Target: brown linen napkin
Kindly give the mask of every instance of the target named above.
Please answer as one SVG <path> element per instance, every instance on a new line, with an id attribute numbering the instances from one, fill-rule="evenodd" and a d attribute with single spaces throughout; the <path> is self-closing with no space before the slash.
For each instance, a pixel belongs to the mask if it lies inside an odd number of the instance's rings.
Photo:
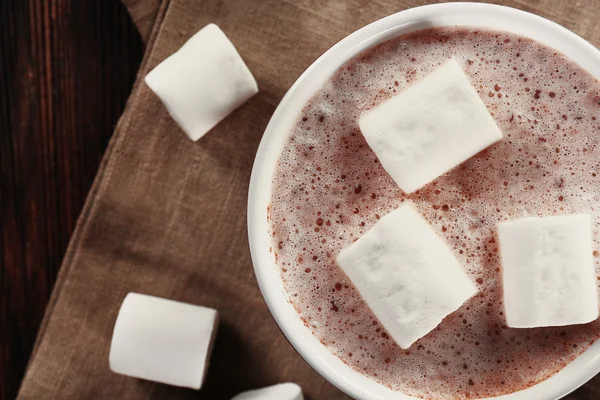
<path id="1" fill-rule="evenodd" d="M 139 32 L 144 43 L 148 43 L 153 28 L 156 20 L 157 20 L 160 7 L 164 0 L 122 0 L 132 18 Z"/>
<path id="2" fill-rule="evenodd" d="M 264 128 L 281 97 L 303 70 L 320 54 L 344 36 L 371 21 L 406 8 L 427 3 L 419 0 L 370 1 L 264 0 L 124 0 L 144 37 L 150 32 L 146 54 L 128 104 L 113 137 L 69 247 L 18 398 L 25 399 L 228 399 L 239 391 L 285 381 L 294 381 L 302 385 L 309 399 L 343 399 L 347 398 L 317 375 L 291 348 L 270 316 L 257 287 L 250 260 L 245 225 L 247 187 L 254 155 Z M 113 327 L 120 303 L 129 290 L 217 308 L 221 312 L 222 322 L 205 387 L 199 392 L 119 376 L 108 371 L 108 351 Z M 257 79 L 261 92 L 197 143 L 189 141 L 141 79 L 155 65 L 179 48 L 190 36 L 210 22 L 216 22 L 232 40 Z M 592 29 L 600 14 L 600 3 L 560 2 L 545 0 L 504 2 L 548 17 L 572 29 L 596 43 L 600 42 L 600 32 Z M 593 398 L 594 386 L 588 386 L 587 397 L 573 395 L 573 399 Z"/>

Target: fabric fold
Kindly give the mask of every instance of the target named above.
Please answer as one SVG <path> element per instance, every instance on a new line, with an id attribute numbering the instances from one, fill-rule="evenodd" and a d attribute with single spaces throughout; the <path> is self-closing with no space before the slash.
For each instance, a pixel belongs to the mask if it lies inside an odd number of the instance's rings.
<path id="1" fill-rule="evenodd" d="M 148 43 L 155 23 L 159 17 L 159 11 L 164 0 L 122 0 L 139 32 L 144 43 Z"/>

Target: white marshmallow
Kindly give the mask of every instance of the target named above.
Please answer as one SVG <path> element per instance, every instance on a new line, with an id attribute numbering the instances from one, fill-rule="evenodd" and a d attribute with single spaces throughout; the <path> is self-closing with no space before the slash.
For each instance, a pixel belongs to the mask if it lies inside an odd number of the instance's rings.
<path id="1" fill-rule="evenodd" d="M 411 203 L 407 203 L 383 217 L 369 231 L 348 247 L 342 250 L 336 260 L 349 277 L 371 309 L 396 342 L 405 349 L 435 328 L 445 317 L 459 308 L 464 302 L 475 294 L 477 290 L 453 254 Z"/>
<path id="2" fill-rule="evenodd" d="M 136 293 L 129 293 L 121 306 L 114 329 L 109 358 L 110 369 L 114 372 L 125 375 L 172 385 L 199 389 L 203 382 L 217 326 L 217 312 L 213 309 Z"/>
<path id="3" fill-rule="evenodd" d="M 193 36 L 176 52 L 153 69 L 145 78 L 146 83 L 161 100 L 173 118 L 192 140 L 197 140 L 203 136 L 218 123 L 233 111 L 258 92 L 256 81 L 233 45 L 216 24 L 209 24 Z"/>
<path id="4" fill-rule="evenodd" d="M 297 384 L 291 383 L 283 383 L 261 389 L 244 392 L 235 396 L 230 400 L 304 400 L 301 389 Z"/>
<path id="5" fill-rule="evenodd" d="M 503 272 L 503 279 L 505 312 L 508 326 L 516 328 L 525 328 L 568 325 L 585 323 L 595 320 L 598 316 L 598 300 L 595 269 L 593 264 L 592 221 L 590 215 L 572 215 L 541 218 L 526 218 L 499 224 L 498 228 Z"/>
<path id="6" fill-rule="evenodd" d="M 475 90 L 456 61 L 452 59 L 444 64 L 429 75 L 360 117 L 359 126 L 367 142 L 379 159 L 383 167 L 405 193 L 410 194 L 502 138 L 502 133 Z"/>

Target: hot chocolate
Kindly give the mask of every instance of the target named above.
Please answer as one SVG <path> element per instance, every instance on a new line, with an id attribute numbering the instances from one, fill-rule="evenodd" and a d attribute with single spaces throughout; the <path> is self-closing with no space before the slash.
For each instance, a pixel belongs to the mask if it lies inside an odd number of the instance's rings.
<path id="1" fill-rule="evenodd" d="M 432 28 L 396 38 L 363 53 L 343 65 L 305 106 L 280 157 L 273 182 L 270 218 L 274 254 L 290 300 L 301 318 L 319 340 L 348 365 L 397 391 L 422 398 L 457 399 L 496 396 L 525 388 L 552 376 L 600 337 L 600 321 L 584 325 L 554 328 L 508 329 L 503 313 L 501 275 L 496 232 L 497 222 L 524 217 L 584 213 L 600 219 L 600 82 L 551 48 L 515 34 L 464 27 Z M 446 241 L 479 288 L 478 294 L 407 350 L 402 350 L 388 335 L 335 261 L 336 255 L 375 224 L 377 220 L 408 199 L 412 200 L 439 236 Z M 410 196 L 405 196 L 381 166 L 358 129 L 358 116 L 426 75 L 453 56 L 459 62 L 503 132 L 505 138 Z M 594 228 L 595 267 L 599 268 L 600 231 Z"/>

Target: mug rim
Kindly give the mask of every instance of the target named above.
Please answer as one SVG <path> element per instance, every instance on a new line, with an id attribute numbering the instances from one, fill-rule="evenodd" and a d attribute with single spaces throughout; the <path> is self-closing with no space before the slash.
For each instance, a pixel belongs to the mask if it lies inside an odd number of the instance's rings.
<path id="1" fill-rule="evenodd" d="M 287 298 L 281 277 L 273 258 L 271 236 L 269 232 L 269 220 L 272 178 L 277 161 L 292 126 L 306 102 L 340 66 L 362 51 L 397 36 L 428 27 L 463 25 L 501 30 L 526 36 L 556 49 L 600 80 L 600 51 L 588 42 L 563 26 L 537 15 L 509 7 L 485 3 L 469 3 L 460 2 L 427 5 L 404 10 L 375 21 L 350 34 L 326 51 L 304 71 L 283 97 L 266 128 L 258 149 L 251 174 L 248 196 L 248 238 L 253 266 L 260 290 L 270 311 L 281 330 L 295 349 L 318 373 L 343 392 L 358 400 L 407 400 L 416 398 L 390 389 L 345 364 L 322 344 L 316 338 L 300 319 L 296 311 Z M 585 383 L 600 371 L 600 341 L 597 341 L 565 367 L 547 379 L 525 389 L 488 399 L 500 400 L 559 399 Z M 444 24 L 444 21 L 458 20 L 471 18 L 478 23 Z M 495 27 L 499 20 L 513 25 L 508 29 Z"/>

